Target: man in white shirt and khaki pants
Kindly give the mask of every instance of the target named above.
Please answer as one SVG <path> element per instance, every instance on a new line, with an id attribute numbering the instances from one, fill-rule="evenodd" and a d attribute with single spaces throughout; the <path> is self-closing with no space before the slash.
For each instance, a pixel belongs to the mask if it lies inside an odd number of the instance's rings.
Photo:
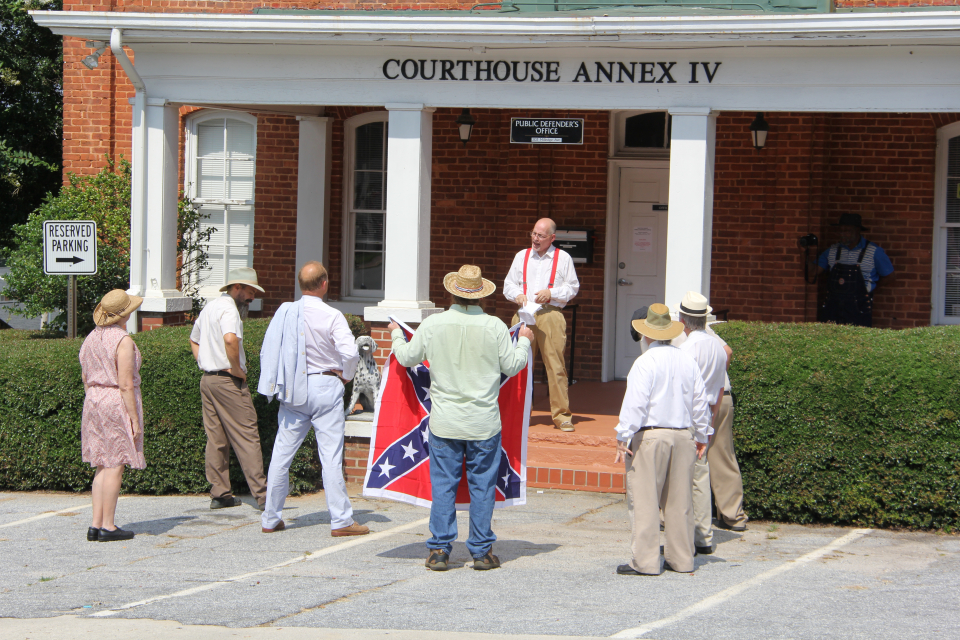
<path id="1" fill-rule="evenodd" d="M 718 338 L 707 333 L 707 317 L 712 311 L 707 299 L 700 294 L 692 291 L 686 293 L 682 301 L 675 308 L 683 325 L 686 338 L 679 347 L 697 362 L 703 378 L 711 411 L 711 425 L 715 426 L 724 392 L 728 359 L 727 354 Z M 707 452 L 697 460 L 694 468 L 693 493 L 695 550 L 699 554 L 709 554 L 713 552 L 711 514 L 710 469 L 708 464 L 709 442 Z"/>
<path id="2" fill-rule="evenodd" d="M 535 358 L 538 351 L 542 354 L 548 385 L 552 418 L 557 429 L 568 432 L 575 430 L 569 405 L 568 388 L 568 376 L 565 366 L 566 323 L 562 310 L 577 294 L 580 286 L 572 260 L 569 254 L 553 246 L 556 235 L 556 223 L 548 217 L 537 221 L 531 234 L 531 247 L 521 251 L 515 256 L 504 283 L 504 296 L 522 308 L 529 303 L 540 304 L 540 309 L 535 313 L 535 325 L 527 324 L 534 334 L 532 353 Z M 511 327 L 520 320 L 519 314 L 514 314 Z"/>
<path id="3" fill-rule="evenodd" d="M 692 572 L 694 568 L 694 523 L 692 497 L 694 465 L 698 457 L 703 455 L 713 432 L 706 388 L 696 361 L 669 342 L 683 332 L 683 324 L 671 320 L 669 310 L 663 303 L 649 306 L 646 319 L 633 320 L 632 326 L 651 347 L 635 361 L 628 376 L 627 388 L 616 429 L 618 442 L 615 462 L 625 461 L 627 501 L 632 533 L 632 558 L 630 563 L 618 566 L 617 573 L 623 575 L 660 575 L 660 509 L 664 518 L 664 557 L 667 569 L 679 572 Z"/>
<path id="4" fill-rule="evenodd" d="M 220 290 L 228 294 L 209 301 L 199 315 L 190 336 L 191 349 L 200 369 L 204 371 L 200 387 L 207 443 L 205 455 L 207 480 L 211 483 L 211 509 L 239 506 L 242 502 L 233 495 L 229 475 L 229 457 L 231 446 L 236 454 L 252 494 L 260 509 L 264 508 L 266 487 L 256 413 L 247 384 L 242 319 L 257 293 L 264 291 L 258 284 L 256 271 L 250 267 L 230 270 L 228 281 Z"/>

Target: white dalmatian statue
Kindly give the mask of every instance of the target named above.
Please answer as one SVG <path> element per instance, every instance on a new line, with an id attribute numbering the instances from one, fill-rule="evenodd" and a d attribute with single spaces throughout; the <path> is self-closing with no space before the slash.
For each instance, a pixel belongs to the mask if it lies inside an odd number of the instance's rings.
<path id="1" fill-rule="evenodd" d="M 361 336 L 356 339 L 356 343 L 360 355 L 360 359 L 356 374 L 353 380 L 353 390 L 348 404 L 345 409 L 345 415 L 348 416 L 352 413 L 357 402 L 359 400 L 364 412 L 373 412 L 381 379 L 379 368 L 374 358 L 374 354 L 378 346 L 371 336 Z"/>

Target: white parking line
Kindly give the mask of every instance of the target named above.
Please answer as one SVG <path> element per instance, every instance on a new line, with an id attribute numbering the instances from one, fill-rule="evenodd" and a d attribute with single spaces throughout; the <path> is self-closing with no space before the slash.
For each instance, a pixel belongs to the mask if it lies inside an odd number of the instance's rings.
<path id="1" fill-rule="evenodd" d="M 87 509 L 92 507 L 92 503 L 87 503 L 87 504 L 60 510 L 43 513 L 35 516 L 4 524 L 0 524 L 0 529 L 27 523 L 38 520 L 58 515 Z M 119 500 L 125 499 L 125 497 L 120 497 Z"/>
<path id="2" fill-rule="evenodd" d="M 173 593 L 150 598 L 123 605 L 119 607 L 98 612 L 88 617 L 108 617 L 129 609 L 168 599 L 186 596 L 213 589 L 228 584 L 244 580 L 300 562 L 313 560 L 319 557 L 332 554 L 352 547 L 382 539 L 429 523 L 429 516 L 419 520 L 383 531 L 353 538 L 348 541 L 309 552 L 263 569 L 208 583 Z"/>
<path id="3" fill-rule="evenodd" d="M 857 529 L 814 551 L 808 553 L 790 562 L 785 563 L 736 585 L 717 593 L 686 608 L 671 616 L 634 628 L 624 630 L 610 637 L 614 638 L 639 638 L 650 632 L 673 624 L 714 607 L 751 587 L 758 585 L 765 580 L 817 559 L 870 533 L 872 529 Z"/>

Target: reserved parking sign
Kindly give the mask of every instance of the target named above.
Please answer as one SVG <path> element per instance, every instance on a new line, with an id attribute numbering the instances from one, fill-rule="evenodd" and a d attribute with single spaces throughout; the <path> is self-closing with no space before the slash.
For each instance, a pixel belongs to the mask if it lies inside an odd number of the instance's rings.
<path id="1" fill-rule="evenodd" d="M 95 275 L 97 271 L 97 231 L 95 222 L 86 220 L 78 221 L 48 220 L 43 223 L 44 249 L 44 273 L 50 275 Z"/>

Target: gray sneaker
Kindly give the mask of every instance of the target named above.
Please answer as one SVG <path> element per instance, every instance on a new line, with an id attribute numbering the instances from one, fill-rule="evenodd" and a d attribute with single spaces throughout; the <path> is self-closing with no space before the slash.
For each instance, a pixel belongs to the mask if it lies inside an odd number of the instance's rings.
<path id="1" fill-rule="evenodd" d="M 485 556 L 479 559 L 475 558 L 474 561 L 473 569 L 478 570 L 487 570 L 499 568 L 500 564 L 498 557 L 489 552 Z"/>
<path id="2" fill-rule="evenodd" d="M 425 566 L 432 571 L 444 571 L 448 570 L 449 554 L 441 549 L 431 549 L 428 558 L 425 563 Z"/>

